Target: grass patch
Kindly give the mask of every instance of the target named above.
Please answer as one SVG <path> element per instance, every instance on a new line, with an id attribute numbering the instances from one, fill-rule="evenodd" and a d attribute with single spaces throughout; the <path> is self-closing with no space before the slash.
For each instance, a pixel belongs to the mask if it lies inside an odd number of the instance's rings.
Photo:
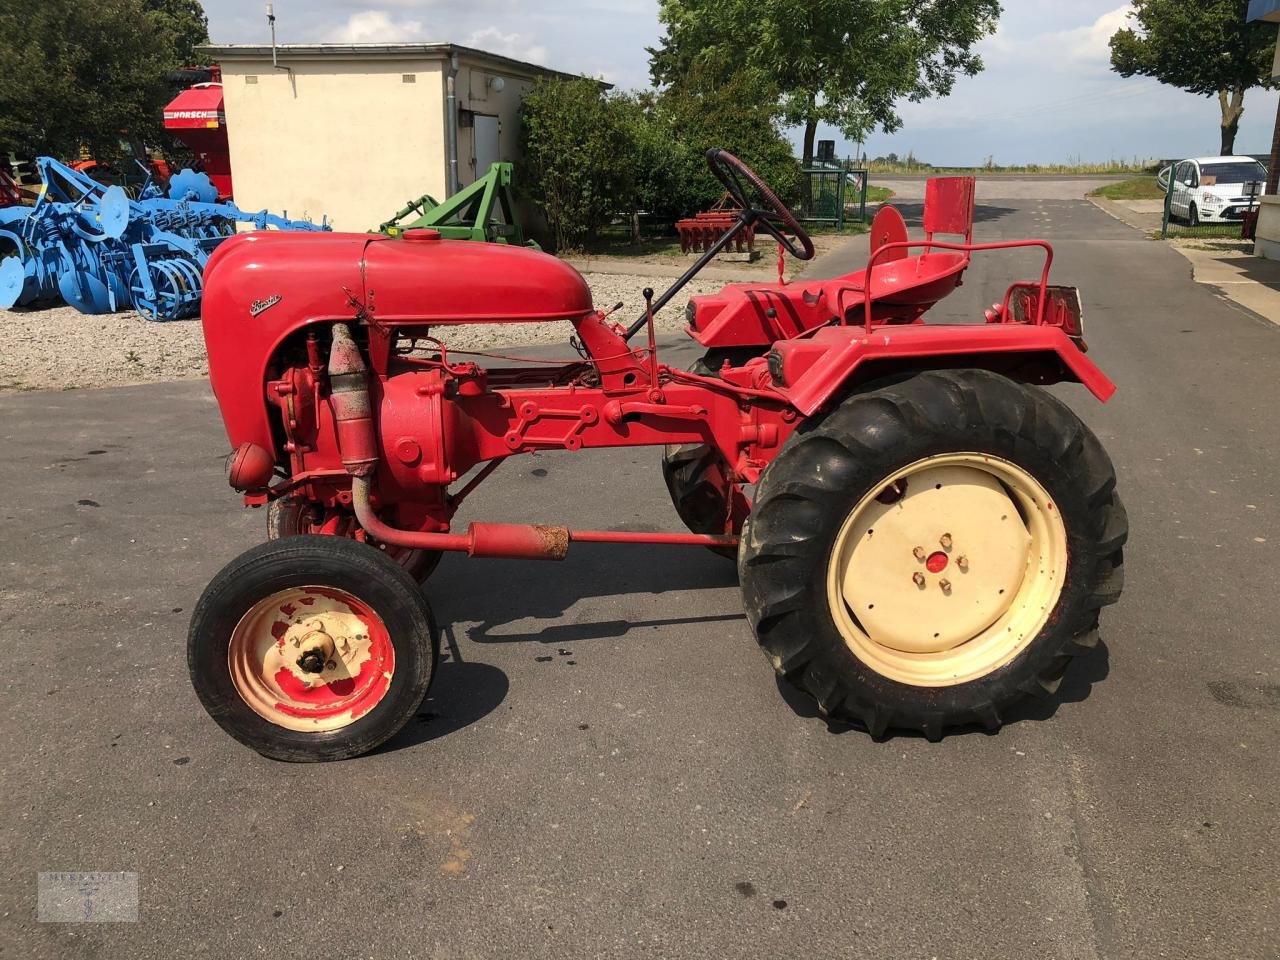
<path id="1" fill-rule="evenodd" d="M 844 236 L 855 236 L 867 233 L 870 228 L 869 222 L 847 221 L 841 229 L 832 224 L 805 224 L 805 229 L 810 235 L 817 236 L 839 235 Z"/>
<path id="2" fill-rule="evenodd" d="M 1092 191 L 1090 195 L 1113 200 L 1135 200 L 1164 199 L 1165 193 L 1154 176 L 1150 177 L 1134 177 L 1124 181 L 1105 185 Z"/>
<path id="3" fill-rule="evenodd" d="M 867 191 L 867 204 L 888 202 L 894 196 L 894 192 L 888 188 L 873 185 L 869 185 Z"/>
<path id="4" fill-rule="evenodd" d="M 1051 164 L 999 165 L 992 163 L 979 166 L 939 166 L 918 162 L 896 162 L 872 161 L 866 165 L 872 175 L 901 174 L 1010 176 L 1027 175 L 1051 175 L 1074 176 L 1101 175 L 1109 176 L 1145 174 L 1154 171 L 1157 162 L 1135 158 L 1134 160 L 1114 160 L 1098 163 L 1072 162 Z"/>

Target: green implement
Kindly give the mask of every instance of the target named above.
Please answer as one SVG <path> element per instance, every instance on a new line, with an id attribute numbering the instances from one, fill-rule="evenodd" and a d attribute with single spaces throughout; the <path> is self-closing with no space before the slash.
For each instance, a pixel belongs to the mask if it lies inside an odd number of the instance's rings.
<path id="1" fill-rule="evenodd" d="M 524 239 L 523 231 L 515 220 L 512 190 L 513 164 L 506 162 L 492 163 L 486 174 L 441 204 L 427 194 L 409 203 L 389 220 L 377 227 L 375 231 L 395 237 L 410 229 L 427 228 L 437 230 L 444 238 L 521 245 L 539 248 L 536 242 Z M 404 218 L 418 214 L 416 219 L 406 222 Z"/>

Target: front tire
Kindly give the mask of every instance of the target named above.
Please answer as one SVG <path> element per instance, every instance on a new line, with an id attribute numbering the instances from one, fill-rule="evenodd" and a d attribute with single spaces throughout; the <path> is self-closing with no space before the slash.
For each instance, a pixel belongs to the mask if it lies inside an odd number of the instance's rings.
<path id="1" fill-rule="evenodd" d="M 891 729 L 917 730 L 936 740 L 949 728 L 973 724 L 998 729 L 1011 705 L 1028 695 L 1053 695 L 1071 658 L 1097 645 L 1098 610 L 1119 599 L 1127 519 L 1115 489 L 1114 469 L 1098 441 L 1066 406 L 1042 390 L 982 370 L 928 371 L 853 397 L 794 433 L 761 478 L 738 558 L 747 616 L 778 674 L 812 695 L 827 717 L 861 723 L 876 737 Z"/>
<path id="2" fill-rule="evenodd" d="M 1202 221 L 1201 221 L 1197 207 L 1195 203 L 1192 203 L 1189 208 L 1188 221 L 1188 227 L 1195 228 L 1201 226 Z"/>
<path id="3" fill-rule="evenodd" d="M 210 716 L 231 736 L 269 758 L 288 761 L 324 761 L 351 758 L 373 749 L 398 732 L 416 712 L 426 694 L 435 670 L 440 639 L 430 608 L 411 575 L 377 549 L 343 537 L 304 534 L 266 543 L 247 551 L 224 568 L 206 588 L 193 613 L 188 636 L 188 666 L 195 691 Z"/>

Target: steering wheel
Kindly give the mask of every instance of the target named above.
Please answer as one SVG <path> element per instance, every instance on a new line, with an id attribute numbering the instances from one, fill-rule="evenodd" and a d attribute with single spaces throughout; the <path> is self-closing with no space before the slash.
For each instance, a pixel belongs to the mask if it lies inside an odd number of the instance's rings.
<path id="1" fill-rule="evenodd" d="M 711 172 L 740 206 L 747 220 L 757 222 L 795 258 L 802 261 L 811 260 L 815 253 L 813 242 L 791 210 L 747 164 L 723 148 L 712 148 L 706 152 L 706 159 Z M 747 193 L 744 179 L 767 204 L 771 210 L 761 210 L 754 207 Z M 775 214 L 785 229 L 794 235 L 794 240 L 784 235 L 769 217 L 770 213 Z M 800 246 L 795 246 L 798 239 Z"/>

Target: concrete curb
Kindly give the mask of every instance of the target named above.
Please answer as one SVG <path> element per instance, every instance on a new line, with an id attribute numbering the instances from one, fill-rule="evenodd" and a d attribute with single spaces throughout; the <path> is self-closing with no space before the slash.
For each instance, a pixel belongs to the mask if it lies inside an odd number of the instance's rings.
<path id="1" fill-rule="evenodd" d="M 1150 234 L 1153 229 L 1159 229 L 1160 225 L 1158 221 L 1153 225 L 1149 220 L 1144 220 L 1142 215 L 1129 210 L 1114 201 L 1101 197 L 1085 196 L 1086 200 L 1115 219 L 1129 226 L 1146 234 Z"/>

